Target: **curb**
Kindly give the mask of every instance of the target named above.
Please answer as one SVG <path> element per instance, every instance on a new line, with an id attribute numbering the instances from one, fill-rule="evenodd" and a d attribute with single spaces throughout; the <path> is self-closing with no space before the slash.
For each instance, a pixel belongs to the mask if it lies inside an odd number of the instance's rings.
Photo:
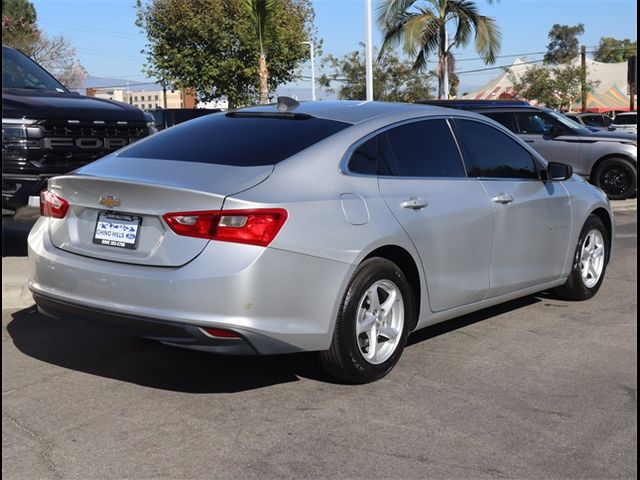
<path id="1" fill-rule="evenodd" d="M 3 257 L 2 262 L 3 277 L 2 280 L 2 305 L 3 309 L 14 309 L 30 307 L 34 304 L 32 296 L 27 286 L 28 276 L 25 270 L 27 259 L 26 257 Z"/>
<path id="2" fill-rule="evenodd" d="M 637 199 L 630 199 L 632 200 L 611 201 L 610 203 L 612 212 L 616 213 L 629 212 L 633 212 L 637 211 Z"/>

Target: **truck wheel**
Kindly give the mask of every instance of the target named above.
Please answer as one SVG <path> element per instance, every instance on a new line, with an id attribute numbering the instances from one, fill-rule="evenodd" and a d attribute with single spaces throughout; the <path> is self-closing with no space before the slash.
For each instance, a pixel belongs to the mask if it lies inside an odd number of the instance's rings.
<path id="1" fill-rule="evenodd" d="M 401 269 L 391 261 L 381 258 L 372 258 L 363 262 L 355 272 L 341 305 L 336 322 L 332 343 L 328 351 L 320 352 L 320 359 L 325 369 L 333 376 L 354 383 L 368 383 L 384 377 L 397 363 L 405 346 L 408 335 L 409 325 L 413 324 L 415 309 L 412 291 Z"/>
<path id="2" fill-rule="evenodd" d="M 607 158 L 599 164 L 593 174 L 593 183 L 605 192 L 610 199 L 616 200 L 630 198 L 636 194 L 637 186 L 637 166 L 633 164 L 630 160 L 623 158 Z"/>

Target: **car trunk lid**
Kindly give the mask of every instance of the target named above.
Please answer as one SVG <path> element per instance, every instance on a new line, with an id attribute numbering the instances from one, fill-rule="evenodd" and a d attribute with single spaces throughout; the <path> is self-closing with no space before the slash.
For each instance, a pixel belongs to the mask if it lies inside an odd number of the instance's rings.
<path id="1" fill-rule="evenodd" d="M 188 263 L 204 249 L 209 240 L 177 235 L 161 217 L 167 212 L 214 211 L 222 208 L 225 197 L 252 187 L 267 178 L 273 170 L 273 166 L 243 167 L 137 158 L 112 157 L 102 165 L 100 160 L 69 175 L 50 179 L 48 190 L 71 203 L 64 219 L 50 218 L 49 229 L 52 243 L 62 250 L 104 260 L 151 266 L 174 267 Z"/>

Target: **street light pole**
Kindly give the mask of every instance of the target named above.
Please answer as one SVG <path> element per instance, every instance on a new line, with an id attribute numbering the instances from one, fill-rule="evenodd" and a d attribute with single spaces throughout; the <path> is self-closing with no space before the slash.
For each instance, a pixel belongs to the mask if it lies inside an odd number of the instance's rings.
<path id="1" fill-rule="evenodd" d="M 371 0 L 365 0 L 365 42 L 366 90 L 366 101 L 373 101 L 373 63 L 372 40 L 372 5 Z"/>
<path id="2" fill-rule="evenodd" d="M 312 101 L 316 101 L 316 97 L 315 76 L 315 50 L 313 42 L 306 41 L 300 43 L 309 45 L 310 49 L 311 76 L 312 92 Z"/>

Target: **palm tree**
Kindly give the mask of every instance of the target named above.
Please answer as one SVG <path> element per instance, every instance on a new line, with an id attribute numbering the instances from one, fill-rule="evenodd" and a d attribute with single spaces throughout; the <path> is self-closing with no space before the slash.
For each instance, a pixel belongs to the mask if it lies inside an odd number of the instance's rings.
<path id="1" fill-rule="evenodd" d="M 250 12 L 255 28 L 260 50 L 259 61 L 259 69 L 258 73 L 259 79 L 259 89 L 260 103 L 265 104 L 269 102 L 268 93 L 268 69 L 264 45 L 268 26 L 274 12 L 276 0 L 246 0 L 247 6 Z"/>
<path id="2" fill-rule="evenodd" d="M 384 35 L 381 53 L 387 49 L 401 43 L 405 53 L 414 59 L 413 69 L 417 71 L 426 69 L 427 56 L 437 53 L 438 59 L 438 98 L 444 98 L 445 57 L 452 58 L 451 50 L 455 47 L 468 45 L 473 33 L 475 48 L 486 64 L 493 64 L 500 49 L 501 41 L 501 33 L 493 18 L 480 15 L 475 2 L 468 0 L 426 0 L 419 2 L 415 0 L 383 0 L 377 9 L 377 22 Z M 451 22 L 455 24 L 455 33 L 450 44 L 446 46 L 446 26 Z M 487 0 L 490 4 L 494 0 Z"/>

